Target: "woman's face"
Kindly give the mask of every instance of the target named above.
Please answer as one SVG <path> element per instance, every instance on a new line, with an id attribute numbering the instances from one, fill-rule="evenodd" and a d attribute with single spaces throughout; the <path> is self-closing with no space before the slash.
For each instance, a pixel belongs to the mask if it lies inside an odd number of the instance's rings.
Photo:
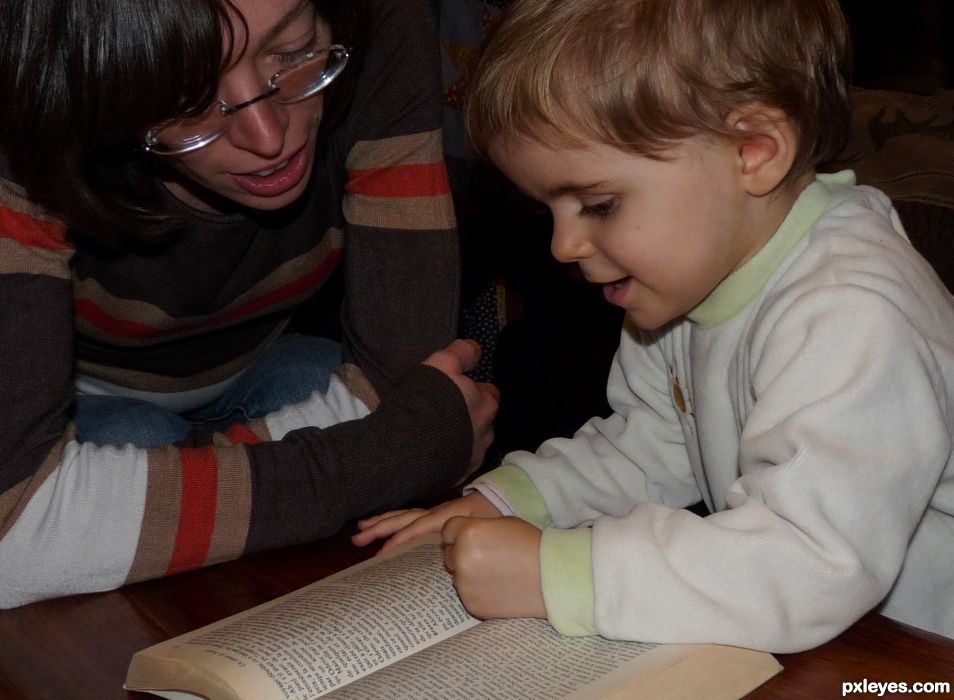
<path id="1" fill-rule="evenodd" d="M 246 207 L 261 210 L 274 210 L 294 202 L 306 188 L 312 171 L 318 125 L 323 112 L 323 93 L 296 103 L 283 105 L 266 98 L 238 111 L 228 118 L 228 128 L 215 142 L 194 152 L 166 158 L 174 172 L 165 182 L 170 191 L 182 201 L 203 211 L 220 212 L 223 206 L 222 198 Z M 265 92 L 267 79 L 283 68 L 308 45 L 328 46 L 331 42 L 330 26 L 317 13 L 313 4 L 307 0 L 233 0 L 234 5 L 244 18 L 247 28 L 247 36 L 240 18 L 233 17 L 236 45 L 245 49 L 238 61 L 231 64 L 222 77 L 217 98 L 231 105 L 238 105 Z"/>

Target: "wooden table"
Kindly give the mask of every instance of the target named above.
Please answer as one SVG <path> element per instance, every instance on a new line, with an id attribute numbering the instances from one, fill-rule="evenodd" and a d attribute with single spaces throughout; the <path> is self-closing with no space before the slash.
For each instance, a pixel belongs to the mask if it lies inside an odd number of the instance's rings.
<path id="1" fill-rule="evenodd" d="M 146 700 L 155 696 L 123 691 L 122 684 L 130 657 L 137 650 L 281 595 L 366 558 L 372 551 L 353 548 L 344 535 L 318 543 L 251 556 L 241 560 L 156 581 L 140 583 L 116 591 L 47 601 L 0 613 L 0 700 Z M 878 615 L 869 615 L 832 642 L 804 653 L 777 656 L 786 670 L 748 697 L 821 700 L 842 697 L 842 682 L 949 682 L 954 689 L 954 641 L 900 625 Z M 953 693 L 916 696 L 926 698 L 954 697 Z M 876 692 L 853 697 L 878 697 Z"/>

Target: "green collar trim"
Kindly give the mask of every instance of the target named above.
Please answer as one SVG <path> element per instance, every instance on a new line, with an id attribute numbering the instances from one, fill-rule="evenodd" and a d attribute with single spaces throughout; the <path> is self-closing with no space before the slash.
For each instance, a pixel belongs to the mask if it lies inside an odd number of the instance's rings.
<path id="1" fill-rule="evenodd" d="M 816 175 L 816 179 L 800 195 L 777 231 L 750 260 L 723 280 L 700 304 L 686 315 L 689 319 L 704 328 L 712 328 L 730 319 L 747 306 L 760 292 L 781 263 L 824 213 L 849 197 L 856 181 L 854 171 L 844 170 L 837 173 Z"/>

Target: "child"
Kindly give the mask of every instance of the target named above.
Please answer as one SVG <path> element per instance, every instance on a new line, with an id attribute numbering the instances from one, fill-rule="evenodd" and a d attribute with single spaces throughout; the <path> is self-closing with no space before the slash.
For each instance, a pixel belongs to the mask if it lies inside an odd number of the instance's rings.
<path id="1" fill-rule="evenodd" d="M 550 439 L 534 454 L 518 451 L 472 485 L 465 496 L 428 511 L 396 511 L 362 522 L 357 544 L 394 534 L 388 547 L 428 531 L 442 531 L 446 562 L 465 605 L 478 617 L 541 616 L 565 634 L 683 643 L 714 642 L 788 653 L 830 640 L 872 608 L 908 623 L 954 636 L 954 428 L 954 303 L 927 263 L 913 250 L 887 197 L 872 188 L 856 186 L 852 172 L 816 176 L 815 166 L 836 154 L 849 123 L 846 26 L 836 0 L 516 0 L 486 49 L 474 85 L 468 120 L 474 141 L 524 192 L 546 204 L 553 214 L 552 252 L 560 261 L 575 262 L 628 316 L 607 388 L 613 415 L 589 420 L 572 439 Z M 701 518 L 685 508 L 701 500 L 713 514 Z"/>

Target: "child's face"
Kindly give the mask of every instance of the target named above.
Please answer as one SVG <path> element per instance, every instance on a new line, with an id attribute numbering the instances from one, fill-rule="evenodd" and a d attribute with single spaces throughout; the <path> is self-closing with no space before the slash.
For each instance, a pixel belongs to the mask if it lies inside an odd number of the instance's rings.
<path id="1" fill-rule="evenodd" d="M 227 130 L 217 141 L 199 150 L 169 159 L 177 175 L 165 184 L 177 197 L 197 208 L 214 212 L 219 208 L 218 197 L 255 209 L 272 210 L 285 206 L 298 198 L 307 186 L 313 165 L 317 131 L 323 110 L 323 92 L 300 102 L 286 105 L 264 99 L 234 114 Z M 247 35 L 238 17 L 232 19 L 239 32 L 236 43 L 246 48 L 240 59 L 223 74 L 218 98 L 234 105 L 262 94 L 269 77 L 287 65 L 287 57 L 298 55 L 312 41 L 326 46 L 331 44 L 330 28 L 308 0 L 232 0 L 247 23 Z"/>
<path id="2" fill-rule="evenodd" d="M 730 273 L 753 255 L 775 232 L 758 224 L 753 199 L 744 188 L 739 151 L 730 143 L 697 137 L 686 140 L 667 154 L 669 161 L 655 160 L 589 141 L 580 148 L 552 146 L 521 136 L 495 140 L 489 148 L 490 157 L 519 188 L 551 209 L 554 222 L 551 250 L 557 261 L 578 263 L 586 279 L 601 286 L 608 302 L 623 307 L 638 326 L 652 330 L 692 310 Z"/>

